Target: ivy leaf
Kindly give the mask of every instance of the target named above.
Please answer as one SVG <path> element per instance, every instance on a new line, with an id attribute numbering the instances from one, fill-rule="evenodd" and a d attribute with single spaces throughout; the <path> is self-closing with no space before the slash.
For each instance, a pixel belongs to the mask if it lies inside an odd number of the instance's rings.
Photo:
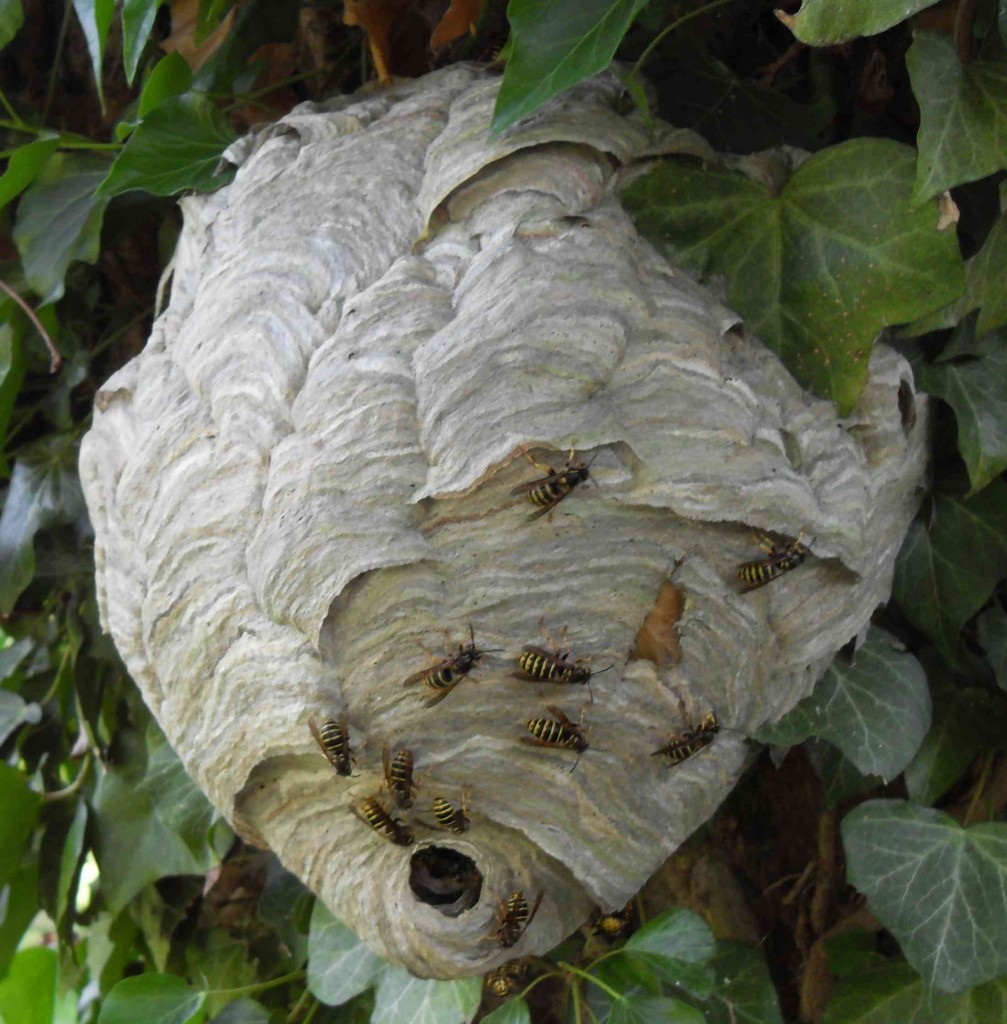
<path id="1" fill-rule="evenodd" d="M 0 179 L 0 208 L 5 207 L 33 181 L 41 168 L 58 147 L 59 139 L 57 133 L 43 132 L 32 141 L 19 147 L 11 154 L 6 168 Z"/>
<path id="2" fill-rule="evenodd" d="M 4 825 L 0 832 L 0 885 L 6 884 L 18 870 L 25 841 L 32 830 L 41 802 L 39 795 L 28 788 L 26 780 L 20 771 L 11 765 L 0 764 L 0 805 L 4 813 Z"/>
<path id="3" fill-rule="evenodd" d="M 980 311 L 975 331 L 982 336 L 1007 324 L 1007 292 L 1002 285 L 1007 273 L 1007 214 L 1002 214 L 994 224 L 981 249 L 966 263 L 966 291 L 970 309 L 978 307 Z"/>
<path id="4" fill-rule="evenodd" d="M 140 58 L 153 26 L 157 11 L 165 0 L 123 0 L 121 13 L 123 45 L 123 61 L 127 82 L 132 85 Z"/>
<path id="5" fill-rule="evenodd" d="M 979 640 L 987 655 L 1001 689 L 1007 690 L 1007 613 L 997 605 L 982 612 L 977 621 Z"/>
<path id="6" fill-rule="evenodd" d="M 23 724 L 28 723 L 35 724 L 41 720 L 42 714 L 40 706 L 35 703 L 26 703 L 21 696 L 8 690 L 0 688 L 0 745 Z M 29 649 L 33 646 L 29 640 L 28 645 Z"/>
<path id="7" fill-rule="evenodd" d="M 101 227 L 107 201 L 94 194 L 107 172 L 107 163 L 96 159 L 58 153 L 50 157 L 18 204 L 13 237 L 21 257 L 26 281 L 45 303 L 55 302 L 64 295 L 64 278 L 68 265 L 76 259 L 94 264 L 99 252 Z"/>
<path id="8" fill-rule="evenodd" d="M 911 525 L 896 562 L 893 587 L 893 596 L 912 623 L 932 639 L 947 662 L 954 664 L 959 630 L 984 605 L 996 583 L 1007 573 L 1007 484 L 995 479 L 979 494 L 963 499 L 940 491 L 933 495 L 932 525 L 928 529 L 924 516 L 918 516 Z"/>
<path id="9" fill-rule="evenodd" d="M 920 106 L 920 127 L 917 139 L 919 158 L 912 203 L 919 203 L 957 185 L 985 177 L 1007 166 L 1004 138 L 1007 134 L 1007 62 L 977 60 L 964 65 L 958 59 L 953 40 L 948 36 L 918 31 L 906 56 L 913 92 Z"/>
<path id="10" fill-rule="evenodd" d="M 507 11 L 511 32 L 510 53 L 494 111 L 490 132 L 497 133 L 534 111 L 548 100 L 582 80 L 607 68 L 613 58 L 617 47 L 647 0 L 555 0 L 547 4 L 539 0 L 510 0 Z"/>
<path id="11" fill-rule="evenodd" d="M 166 98 L 142 120 L 116 159 L 107 177 L 97 190 L 100 195 L 108 198 L 137 188 L 158 196 L 172 195 L 184 190 L 210 191 L 227 183 L 234 170 L 217 176 L 216 170 L 223 152 L 236 137 L 223 116 L 208 97 L 198 92 Z"/>
<path id="12" fill-rule="evenodd" d="M 927 990 L 920 976 L 901 960 L 895 960 L 841 979 L 835 988 L 824 1014 L 822 1024 L 892 1024 L 895 1020 L 901 1024 L 984 1024 L 1005 1019 L 1007 1012 L 1007 979 L 1000 979 L 955 995 L 949 995 Z"/>
<path id="13" fill-rule="evenodd" d="M 607 1024 L 705 1024 L 705 1018 L 698 1010 L 677 999 L 658 996 L 638 995 L 614 1001 Z"/>
<path id="14" fill-rule="evenodd" d="M 145 118 L 150 112 L 168 98 L 184 93 L 190 88 L 192 81 L 192 71 L 187 61 L 178 52 L 171 52 L 161 59 L 150 73 L 145 82 L 138 103 L 138 114 L 141 119 Z"/>
<path id="15" fill-rule="evenodd" d="M 0 610 L 9 613 L 20 594 L 30 582 L 34 571 L 33 541 L 38 529 L 57 524 L 74 522 L 85 510 L 76 467 L 76 445 L 70 437 L 57 435 L 48 437 L 32 446 L 16 461 L 5 503 L 0 518 Z"/>
<path id="16" fill-rule="evenodd" d="M 5 910 L 0 919 L 0 979 L 6 975 L 23 935 L 38 913 L 39 905 L 38 878 L 39 872 L 37 859 L 24 864 L 10 879 L 6 885 L 0 885 L 0 906 Z"/>
<path id="17" fill-rule="evenodd" d="M 23 24 L 24 16 L 21 0 L 0 0 L 0 49 L 6 46 L 15 36 Z"/>
<path id="18" fill-rule="evenodd" d="M 958 446 L 969 473 L 972 493 L 980 491 L 1007 467 L 1007 332 L 994 332 L 976 339 L 974 318 L 970 318 L 959 325 L 956 335 L 965 335 L 966 342 L 957 341 L 959 358 L 921 365 L 917 379 L 922 388 L 946 401 L 954 410 L 958 426 Z"/>
<path id="19" fill-rule="evenodd" d="M 115 7 L 115 0 L 73 0 L 73 4 L 86 40 L 92 64 L 95 82 L 102 113 L 106 112 L 102 81 L 102 68 L 104 48 Z"/>
<path id="20" fill-rule="evenodd" d="M 260 1003 L 249 998 L 241 998 L 230 1003 L 218 1014 L 211 1019 L 210 1024 L 269 1024 L 270 1018 L 270 1011 Z"/>
<path id="21" fill-rule="evenodd" d="M 88 806 L 86 800 L 79 800 L 76 806 L 71 824 L 64 841 L 60 857 L 56 894 L 56 924 L 60 925 L 76 891 L 76 883 L 82 859 L 88 814 Z"/>
<path id="22" fill-rule="evenodd" d="M 759 730 L 757 738 L 762 742 L 780 745 L 795 745 L 813 734 L 834 744 L 862 774 L 873 774 L 889 780 L 900 773 L 916 752 L 930 725 L 931 705 L 925 672 L 917 660 L 880 629 L 872 626 L 866 641 L 854 655 L 850 665 L 840 657 L 835 660 L 816 685 L 814 691 L 781 720 Z"/>
<path id="23" fill-rule="evenodd" d="M 964 277 L 954 232 L 937 232 L 933 208 L 908 209 L 915 161 L 914 150 L 890 140 L 857 138 L 810 156 L 780 188 L 727 171 L 707 171 L 683 160 L 666 161 L 630 184 L 621 195 L 642 233 L 669 255 L 704 274 L 724 274 L 729 300 L 804 386 L 837 402 L 843 416 L 851 411 L 866 380 L 871 345 L 884 326 L 908 321 L 953 301 L 964 289 Z"/>
<path id="24" fill-rule="evenodd" d="M 482 1019 L 481 1024 L 531 1024 L 530 1009 L 523 998 L 512 998 Z"/>
<path id="25" fill-rule="evenodd" d="M 372 1024 L 464 1024 L 471 1019 L 480 1003 L 482 994 L 482 978 L 468 978 L 449 982 L 417 979 L 403 969 L 386 966 L 379 976 Z"/>
<path id="26" fill-rule="evenodd" d="M 1007 824 L 983 823 L 964 830 L 952 817 L 937 810 L 895 800 L 879 800 L 860 805 L 842 821 L 842 833 L 847 860 L 849 881 L 867 896 L 869 910 L 894 934 L 911 966 L 929 983 L 952 993 L 1007 973 Z"/>
<path id="27" fill-rule="evenodd" d="M 830 810 L 852 798 L 882 786 L 882 780 L 879 776 L 863 775 L 832 743 L 812 738 L 805 742 L 804 749 L 823 786 L 823 799 L 826 809 Z"/>
<path id="28" fill-rule="evenodd" d="M 204 868 L 178 836 L 161 823 L 148 796 L 138 791 L 118 768 L 104 772 L 100 780 L 93 801 L 95 820 L 94 852 L 101 872 L 101 884 L 110 912 L 115 913 L 150 882 L 167 875 L 200 874 Z"/>
<path id="29" fill-rule="evenodd" d="M 777 9 L 776 16 L 803 42 L 812 46 L 827 46 L 847 41 L 858 37 L 875 35 L 905 20 L 917 12 L 934 4 L 937 0 L 804 0 L 797 15 L 789 15 Z"/>
<path id="30" fill-rule="evenodd" d="M 122 980 L 110 992 L 103 1003 L 97 1024 L 135 1024 L 139 1021 L 161 1024 L 187 1024 L 199 1015 L 207 994 L 191 990 L 180 977 L 170 974 L 148 973 Z"/>
<path id="31" fill-rule="evenodd" d="M 56 998 L 58 957 L 54 949 L 43 948 L 30 948 L 19 951 L 13 959 L 8 976 L 0 984 L 0 1019 L 6 1024 L 37 1024 L 54 1020 Z"/>
<path id="32" fill-rule="evenodd" d="M 312 994 L 323 1003 L 333 1006 L 341 1005 L 372 986 L 385 966 L 384 961 L 369 950 L 352 931 L 335 918 L 319 899 L 313 907 L 309 929 L 307 983 Z"/>
<path id="33" fill-rule="evenodd" d="M 716 982 L 711 998 L 705 1010 L 706 1024 L 783 1024 L 778 998 L 764 957 L 759 951 L 740 942 L 724 940 L 717 942 L 716 952 L 710 964 Z"/>
<path id="34" fill-rule="evenodd" d="M 671 984 L 679 984 L 702 1000 L 708 997 L 713 988 L 713 976 L 707 962 L 715 952 L 715 937 L 704 919 L 689 911 L 677 910 L 660 914 L 631 936 L 620 952 L 621 956 L 637 962 L 652 970 Z"/>

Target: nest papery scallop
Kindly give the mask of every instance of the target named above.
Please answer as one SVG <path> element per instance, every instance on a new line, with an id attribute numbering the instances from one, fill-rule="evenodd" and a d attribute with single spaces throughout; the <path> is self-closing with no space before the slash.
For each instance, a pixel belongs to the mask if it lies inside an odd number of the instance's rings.
<path id="1" fill-rule="evenodd" d="M 745 761 L 746 735 L 792 708 L 889 593 L 894 558 L 915 508 L 925 466 L 925 399 L 904 424 L 897 393 L 913 393 L 910 367 L 891 349 L 875 347 L 866 391 L 850 419 L 800 389 L 771 352 L 733 327 L 738 319 L 641 239 L 617 200 L 617 177 L 657 151 L 702 152 L 701 140 L 666 128 L 653 136 L 621 107 L 617 80 L 599 75 L 493 141 L 486 131 L 499 80 L 462 66 L 325 108 L 307 105 L 233 147 L 236 180 L 215 195 L 186 199 L 171 298 L 144 351 L 101 389 L 80 466 L 94 525 L 101 613 L 141 691 L 193 777 L 247 840 L 268 846 L 376 951 L 424 977 L 481 973 L 512 956 L 547 950 L 599 907 L 618 908 L 727 795 Z M 384 841 L 351 808 L 380 788 L 383 746 L 413 750 L 419 784 L 410 848 Z M 482 876 L 477 904 L 459 913 L 416 896 L 414 854 L 430 847 L 460 851 Z M 558 643 L 566 626 L 573 657 L 592 657 L 592 690 L 515 680 L 517 652 L 542 645 L 541 620 Z M 801 567 L 766 587 L 741 594 L 735 567 L 759 555 L 752 529 L 807 539 L 812 553 Z M 573 447 L 592 473 L 550 516 L 527 522 L 532 504 L 511 490 L 541 475 L 523 453 L 559 468 Z M 488 651 L 469 677 L 435 708 L 405 678 L 449 652 L 469 638 Z M 550 703 L 584 725 L 590 745 L 574 768 L 576 754 L 520 742 Z M 671 586 L 682 600 L 674 657 L 635 656 L 641 625 Z M 313 742 L 307 722 L 346 710 L 357 767 L 352 778 L 336 776 Z M 544 897 L 538 914 L 512 951 L 492 942 L 498 902 L 515 890 Z M 713 744 L 672 769 L 650 754 L 713 709 L 723 728 Z M 458 802 L 467 789 L 471 828 L 461 836 L 424 827 L 434 795 Z"/>

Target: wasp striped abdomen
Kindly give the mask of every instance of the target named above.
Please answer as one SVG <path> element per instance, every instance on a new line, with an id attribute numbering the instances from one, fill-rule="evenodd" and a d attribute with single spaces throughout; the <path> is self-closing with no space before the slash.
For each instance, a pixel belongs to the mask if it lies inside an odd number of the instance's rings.
<path id="1" fill-rule="evenodd" d="M 512 489 L 511 494 L 527 494 L 529 500 L 540 509 L 527 518 L 533 520 L 549 513 L 580 484 L 590 478 L 589 464 L 578 460 L 574 462 L 574 449 L 571 449 L 565 464 L 559 471 L 539 463 L 530 455 L 526 456 L 536 468 L 545 471 L 545 476 Z"/>
<path id="2" fill-rule="evenodd" d="M 459 643 L 457 652 L 440 662 L 413 674 L 404 681 L 403 686 L 409 686 L 421 682 L 429 689 L 435 694 L 425 702 L 427 707 L 434 706 L 446 697 L 457 685 L 479 662 L 485 652 L 477 647 L 474 642 L 474 632 L 470 624 L 470 644 Z"/>
<path id="3" fill-rule="evenodd" d="M 522 890 L 515 890 L 506 901 L 500 900 L 497 915 L 497 929 L 495 937 L 501 947 L 509 948 L 515 945 L 530 924 L 538 910 L 543 898 L 543 892 L 539 892 L 533 907 L 529 910 L 528 904 Z"/>
<path id="4" fill-rule="evenodd" d="M 585 683 L 590 679 L 592 672 L 587 666 L 568 659 L 568 653 L 555 654 L 538 647 L 525 647 L 517 659 L 524 677 L 537 681 L 561 683 Z"/>
<path id="5" fill-rule="evenodd" d="M 413 842 L 413 836 L 399 820 L 393 817 L 378 798 L 371 796 L 364 798 L 359 805 L 354 807 L 355 813 L 375 832 L 382 837 L 397 845 L 407 846 Z"/>
<path id="6" fill-rule="evenodd" d="M 309 728 L 316 742 L 330 763 L 341 776 L 349 776 L 352 772 L 352 751 L 350 745 L 348 721 L 345 712 L 340 715 L 338 721 L 331 718 L 325 719 L 319 728 L 313 717 L 309 719 Z"/>
<path id="7" fill-rule="evenodd" d="M 715 714 L 710 712 L 702 719 L 698 725 L 679 736 L 673 738 L 664 746 L 653 752 L 651 756 L 666 756 L 669 762 L 668 767 L 679 764 L 711 743 L 719 730 L 720 726 Z"/>
<path id="8" fill-rule="evenodd" d="M 517 991 L 528 976 L 529 968 L 527 962 L 523 960 L 512 960 L 501 965 L 486 975 L 485 982 L 487 988 L 493 995 L 503 998 Z"/>
<path id="9" fill-rule="evenodd" d="M 762 538 L 759 543 L 768 552 L 765 558 L 743 563 L 738 567 L 737 576 L 745 586 L 746 591 L 756 589 L 767 584 L 800 565 L 810 551 L 801 541 L 803 530 L 797 539 L 783 545 L 776 545 L 767 538 Z"/>
<path id="10" fill-rule="evenodd" d="M 462 805 L 458 808 L 442 797 L 434 797 L 432 809 L 439 828 L 459 834 L 465 833 L 469 826 L 465 799 L 463 794 Z"/>
<path id="11" fill-rule="evenodd" d="M 397 806 L 404 809 L 411 807 L 413 802 L 413 795 L 416 789 L 413 779 L 413 773 L 414 765 L 412 752 L 407 749 L 400 750 L 390 761 L 388 749 L 386 746 L 383 751 L 383 765 L 386 784 Z"/>

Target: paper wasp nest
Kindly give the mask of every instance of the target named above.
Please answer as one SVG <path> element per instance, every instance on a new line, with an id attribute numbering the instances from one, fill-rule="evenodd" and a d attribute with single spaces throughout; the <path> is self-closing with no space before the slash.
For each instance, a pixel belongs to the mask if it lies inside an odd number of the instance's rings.
<path id="1" fill-rule="evenodd" d="M 214 195 L 186 198 L 170 301 L 144 350 L 101 390 L 80 465 L 96 535 L 98 585 L 103 619 L 158 720 L 192 775 L 244 838 L 270 848 L 375 950 L 424 977 L 476 975 L 513 956 L 547 950 L 599 907 L 620 907 L 731 790 L 746 757 L 746 735 L 793 707 L 888 594 L 894 561 L 925 470 L 925 400 L 913 397 L 911 369 L 893 350 L 878 345 L 858 410 L 843 422 L 832 405 L 803 392 L 767 348 L 733 328 L 738 319 L 641 239 L 617 199 L 616 178 L 655 152 L 702 150 L 698 138 L 668 129 L 651 137 L 608 75 L 585 83 L 494 141 L 486 131 L 499 79 L 459 65 L 417 81 L 320 107 L 306 104 L 232 148 L 236 180 Z M 384 746 L 413 751 L 419 790 L 411 812 L 394 811 L 415 840 L 409 847 L 388 841 L 353 812 L 381 790 Z M 562 654 L 565 626 L 571 651 L 596 673 L 588 687 L 513 678 L 523 646 L 543 646 L 542 619 Z M 780 544 L 804 531 L 806 562 L 769 585 L 743 594 L 736 566 L 761 556 L 752 531 L 769 531 Z M 524 455 L 560 469 L 572 447 L 591 475 L 544 517 L 517 487 L 544 476 Z M 435 707 L 427 687 L 402 682 L 468 644 L 470 625 L 483 660 Z M 577 753 L 520 742 L 551 704 L 579 724 L 590 747 Z M 316 746 L 307 723 L 347 714 L 355 774 L 338 776 Z M 512 950 L 496 942 L 498 902 L 519 890 L 542 907 Z M 722 727 L 714 742 L 673 767 L 651 753 L 714 711 Z M 458 805 L 466 790 L 471 828 L 461 834 L 433 829 L 433 797 Z"/>

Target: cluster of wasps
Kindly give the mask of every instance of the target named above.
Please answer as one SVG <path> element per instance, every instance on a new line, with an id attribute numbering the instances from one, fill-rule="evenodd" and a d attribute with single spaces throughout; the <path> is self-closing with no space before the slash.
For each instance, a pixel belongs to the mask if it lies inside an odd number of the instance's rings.
<path id="1" fill-rule="evenodd" d="M 589 691 L 593 672 L 589 658 L 573 658 L 564 630 L 564 647 L 556 646 L 541 623 L 548 647 L 526 645 L 517 656 L 516 679 L 563 685 L 587 684 Z M 484 654 L 497 650 L 478 647 L 471 624 L 468 642 L 461 642 L 453 652 L 449 641 L 447 656 L 407 677 L 402 686 L 423 685 L 428 695 L 423 703 L 429 708 L 441 702 L 478 666 Z M 590 477 L 590 464 L 574 458 L 573 448 L 559 471 L 526 457 L 545 475 L 513 489 L 512 495 L 525 495 L 535 509 L 528 518 L 529 522 L 551 514 L 559 504 Z M 763 535 L 756 539 L 766 554 L 760 559 L 743 563 L 736 570 L 744 591 L 760 588 L 800 565 L 809 552 L 802 542 L 803 530 L 796 540 L 779 545 Z M 529 718 L 522 742 L 537 746 L 574 751 L 580 756 L 589 746 L 582 713 L 580 722 L 574 723 L 557 705 L 545 705 L 551 717 Z M 490 939 L 502 948 L 514 947 L 534 919 L 544 896 L 541 891 L 530 906 L 522 890 L 515 890 L 505 899 L 499 899 L 494 931 Z M 317 743 L 339 776 L 351 776 L 354 762 L 346 712 L 337 719 L 328 718 L 319 726 L 313 718 L 308 724 Z M 398 846 L 413 844 L 414 834 L 377 793 L 351 806 L 354 813 L 376 834 Z M 384 784 L 397 810 L 410 810 L 418 789 L 414 779 L 414 758 L 410 749 L 400 749 L 393 757 L 386 746 L 383 751 Z M 712 711 L 696 724 L 652 753 L 665 758 L 669 767 L 678 765 L 711 743 L 721 727 Z M 462 834 L 470 827 L 466 792 L 462 791 L 460 807 L 437 795 L 430 806 L 434 822 L 421 821 L 426 827 Z M 514 960 L 487 975 L 487 986 L 496 994 L 509 994 L 527 973 L 525 961 Z M 610 937 L 620 930 L 624 917 L 604 914 L 600 929 Z"/>

